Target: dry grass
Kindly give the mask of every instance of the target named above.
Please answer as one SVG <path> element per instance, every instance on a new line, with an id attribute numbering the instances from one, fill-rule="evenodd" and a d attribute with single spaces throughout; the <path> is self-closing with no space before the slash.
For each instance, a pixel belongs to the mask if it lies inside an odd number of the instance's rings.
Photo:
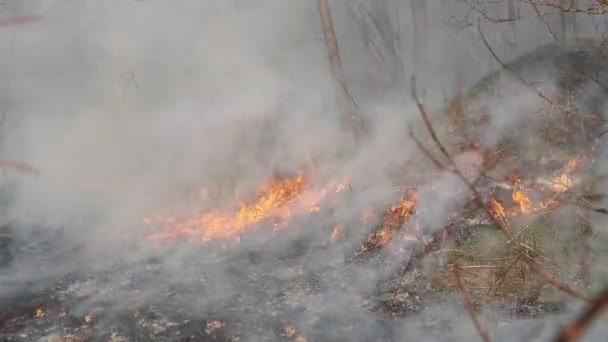
<path id="1" fill-rule="evenodd" d="M 475 237 L 463 243 L 448 253 L 448 265 L 460 265 L 462 281 L 476 303 L 491 303 L 495 302 L 532 305 L 540 303 L 559 301 L 561 295 L 554 291 L 539 277 L 530 269 L 529 265 L 518 252 L 509 245 L 506 238 L 496 228 L 490 226 L 480 229 Z M 571 277 L 572 269 L 580 267 L 575 263 L 582 258 L 583 241 L 573 242 L 569 239 L 560 239 L 555 236 L 555 227 L 548 225 L 546 221 L 542 220 L 530 226 L 519 237 L 520 243 L 528 247 L 528 257 L 559 279 L 568 278 L 569 282 L 583 286 L 585 282 L 583 273 Z M 437 275 L 436 282 L 449 289 L 457 289 L 455 280 L 451 274 L 444 272 Z M 563 252 L 560 256 L 555 251 Z"/>

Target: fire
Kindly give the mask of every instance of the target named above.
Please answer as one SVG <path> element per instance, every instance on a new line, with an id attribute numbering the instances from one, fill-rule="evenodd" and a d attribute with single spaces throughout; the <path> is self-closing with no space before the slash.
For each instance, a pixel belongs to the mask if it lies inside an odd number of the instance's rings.
<path id="1" fill-rule="evenodd" d="M 548 198 L 532 201 L 529 196 L 529 190 L 525 188 L 521 187 L 519 189 L 515 188 L 512 193 L 512 199 L 515 206 L 512 210 L 508 211 L 510 216 L 515 216 L 523 214 L 523 215 L 537 213 L 540 211 L 545 210 L 550 208 L 557 203 L 555 197 L 552 195 Z"/>
<path id="2" fill-rule="evenodd" d="M 40 319 L 43 318 L 44 318 L 45 314 L 42 308 L 37 308 L 35 313 L 35 317 Z"/>
<path id="3" fill-rule="evenodd" d="M 564 192 L 570 189 L 574 183 L 574 180 L 571 174 L 577 169 L 579 162 L 576 158 L 572 160 L 570 160 L 562 170 L 562 173 L 552 179 L 552 190 L 558 193 Z"/>
<path id="4" fill-rule="evenodd" d="M 321 190 L 307 189 L 309 181 L 301 171 L 296 177 L 284 179 L 272 179 L 265 182 L 261 187 L 256 198 L 248 203 L 241 203 L 237 210 L 218 209 L 189 218 L 185 219 L 170 216 L 144 219 L 143 223 L 149 226 L 159 222 L 165 226 L 162 230 L 151 235 L 151 239 L 160 241 L 182 237 L 198 237 L 203 243 L 216 239 L 226 239 L 237 237 L 252 226 L 264 222 L 272 223 L 276 227 L 283 225 L 295 214 L 316 212 L 320 210 L 320 203 L 330 194 L 344 191 L 349 188 L 348 181 L 333 183 Z"/>
<path id="5" fill-rule="evenodd" d="M 542 179 L 537 179 L 535 184 L 539 187 L 533 188 L 529 188 L 522 183 L 520 179 L 515 179 L 513 183 L 512 200 L 516 207 L 508 211 L 509 215 L 529 214 L 550 208 L 558 203 L 556 195 L 568 191 L 575 183 L 572 173 L 576 171 L 580 163 L 581 158 L 569 160 L 561 169 L 561 173 L 548 180 Z M 529 194 L 534 190 L 535 195 L 543 196 L 536 201 L 531 201 Z M 492 208 L 496 208 L 494 204 Z"/>
<path id="6" fill-rule="evenodd" d="M 497 201 L 496 200 L 492 200 L 491 204 L 494 215 L 499 218 L 505 218 L 505 216 L 506 216 L 504 207 Z"/>
<path id="7" fill-rule="evenodd" d="M 215 320 L 211 320 L 213 321 L 208 321 L 206 325 L 206 329 L 205 330 L 207 334 L 210 334 L 215 332 L 223 328 L 225 324 L 221 321 Z"/>
<path id="8" fill-rule="evenodd" d="M 531 202 L 527 195 L 526 195 L 524 191 L 519 190 L 515 190 L 512 194 L 512 198 L 515 203 L 519 206 L 519 211 L 523 214 L 527 214 L 531 212 L 532 212 L 532 207 Z"/>
<path id="9" fill-rule="evenodd" d="M 93 316 L 91 315 L 86 315 L 85 318 L 85 323 L 88 325 L 92 325 L 94 322 L 95 321 Z"/>
<path id="10" fill-rule="evenodd" d="M 198 239 L 203 243 L 211 240 L 236 238 L 253 227 L 262 223 L 278 228 L 284 226 L 296 215 L 319 212 L 324 204 L 330 210 L 336 198 L 331 195 L 350 190 L 350 182 L 346 180 L 328 183 L 325 187 L 314 187 L 311 183 L 311 177 L 305 176 L 304 172 L 299 172 L 297 176 L 290 178 L 271 178 L 262 184 L 256 197 L 249 201 L 238 201 L 235 207 L 219 208 L 204 212 L 199 212 L 186 217 L 175 215 L 157 215 L 143 220 L 144 225 L 159 228 L 149 238 L 160 241 L 182 237 Z M 516 178 L 513 182 L 513 189 L 511 195 L 513 207 L 506 208 L 495 199 L 490 203 L 495 216 L 501 218 L 525 214 L 531 214 L 550 207 L 555 203 L 554 195 L 568 190 L 573 184 L 572 174 L 579 165 L 579 159 L 572 159 L 561 169 L 561 173 L 549 181 L 544 181 L 544 190 L 540 191 L 533 186 L 539 182 L 527 184 Z M 369 236 L 368 243 L 377 246 L 384 246 L 389 242 L 395 231 L 399 230 L 412 214 L 418 195 L 416 191 L 407 191 L 399 202 L 383 213 L 381 229 Z M 373 222 L 376 215 L 372 209 L 365 209 L 361 214 L 361 221 L 367 224 Z M 335 225 L 330 237 L 333 242 L 341 237 L 344 229 L 341 225 Z M 532 201 L 531 194 L 534 199 L 539 195 L 540 199 Z M 548 188 L 552 193 L 545 197 Z M 332 201 L 326 202 L 327 197 Z"/>
<path id="11" fill-rule="evenodd" d="M 411 216 L 418 197 L 418 193 L 414 191 L 410 191 L 395 205 L 386 212 L 384 216 L 382 228 L 377 232 L 373 234 L 369 237 L 368 242 L 372 243 L 378 246 L 385 246 L 390 240 L 394 231 L 400 229 L 401 227 Z"/>
<path id="12" fill-rule="evenodd" d="M 571 177 L 567 174 L 561 174 L 553 179 L 553 184 L 552 188 L 555 192 L 559 192 L 559 193 L 567 191 L 572 185 L 573 183 L 572 177 Z"/>

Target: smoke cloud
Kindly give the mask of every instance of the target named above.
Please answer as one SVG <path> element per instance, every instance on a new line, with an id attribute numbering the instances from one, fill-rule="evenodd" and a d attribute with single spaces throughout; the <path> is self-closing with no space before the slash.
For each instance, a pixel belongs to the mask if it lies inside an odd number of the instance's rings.
<path id="1" fill-rule="evenodd" d="M 31 16 L 40 19 L 31 24 L 0 28 L 0 96 L 2 115 L 0 157 L 29 163 L 41 171 L 37 178 L 7 170 L 0 179 L 3 231 L 11 242 L 0 263 L 0 304 L 53 289 L 73 299 L 72 313 L 84 316 L 102 306 L 106 318 L 117 317 L 134 308 L 157 307 L 176 313 L 177 317 L 158 316 L 153 321 L 166 323 L 186 316 L 239 322 L 247 340 L 275 340 L 281 332 L 259 329 L 269 321 L 291 322 L 310 340 L 399 340 L 417 337 L 423 340 L 472 340 L 477 335 L 469 319 L 451 297 L 444 303 L 424 303 L 414 296 L 403 301 L 428 308 L 405 318 L 393 319 L 374 307 L 369 298 L 399 282 L 422 283 L 423 275 L 405 275 L 404 267 L 416 256 L 398 252 L 415 239 L 415 232 L 403 231 L 394 244 L 363 262 L 352 261 L 351 254 L 369 235 L 372 225 L 361 223 L 361 212 L 370 207 L 381 212 L 398 201 L 400 188 L 422 183 L 417 211 L 413 218 L 427 235 L 442 229 L 448 213 L 463 205 L 468 196 L 466 187 L 449 172 L 437 170 L 407 135 L 410 127 L 421 140 L 429 141 L 409 92 L 409 76 L 415 74 L 440 136 L 451 149 L 461 142 L 452 137 L 444 106 L 460 85 L 467 87 L 498 67 L 472 27 L 456 30 L 448 24 L 467 9 L 461 2 L 439 1 L 429 4 L 429 34 L 425 61 L 414 63 L 409 1 L 388 0 L 331 2 L 345 70 L 346 82 L 369 131 L 361 144 L 353 145 L 349 131 L 342 125 L 315 2 L 311 1 L 180 1 L 6 0 L 0 7 L 0 17 Z M 168 209 L 184 212 L 234 205 L 236 192 L 249 199 L 263 181 L 273 175 L 294 175 L 313 164 L 315 188 L 348 176 L 352 188 L 333 209 L 294 219 L 278 235 L 263 227 L 243 235 L 238 243 L 153 243 L 140 220 Z M 511 79 L 504 80 L 514 91 L 485 99 L 481 106 L 491 107 L 490 122 L 475 133 L 488 149 L 529 123 L 527 114 L 544 104 L 534 92 Z M 514 52 L 501 25 L 483 26 L 498 54 L 507 60 L 551 41 L 540 21 L 527 20 L 518 26 L 518 51 Z M 560 321 L 570 317 L 573 310 L 546 323 L 527 319 L 491 326 L 498 340 L 523 340 L 536 333 L 548 337 Z M 479 178 L 481 155 L 468 151 L 457 158 L 474 179 Z M 327 234 L 337 223 L 345 227 L 344 239 L 328 246 Z M 557 94 L 558 81 L 548 80 L 540 89 L 548 95 Z M 582 23 L 578 28 L 581 37 L 593 33 L 594 26 Z M 541 79 L 555 70 L 542 70 L 530 78 Z M 499 311 L 489 306 L 481 313 L 488 317 Z M 79 279 L 63 287 L 71 276 Z"/>

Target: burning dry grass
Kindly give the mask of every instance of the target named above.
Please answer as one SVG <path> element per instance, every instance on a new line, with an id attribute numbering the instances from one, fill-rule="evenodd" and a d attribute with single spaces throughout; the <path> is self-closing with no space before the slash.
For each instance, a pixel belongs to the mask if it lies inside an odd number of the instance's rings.
<path id="1" fill-rule="evenodd" d="M 492 196 L 490 207 L 496 218 L 503 220 L 512 230 L 513 238 L 509 239 L 498 231 L 493 225 L 482 227 L 470 240 L 458 242 L 458 247 L 448 252 L 448 265 L 459 266 L 461 281 L 476 303 L 510 303 L 514 305 L 537 305 L 541 303 L 562 301 L 560 295 L 529 267 L 530 261 L 550 272 L 560 279 L 569 278 L 569 282 L 579 288 L 585 288 L 585 278 L 581 261 L 586 248 L 585 239 L 589 237 L 588 221 L 578 220 L 574 227 L 561 226 L 560 222 L 575 222 L 564 220 L 578 210 L 575 203 L 567 199 L 566 194 L 580 192 L 580 183 L 576 181 L 589 160 L 583 156 L 577 156 L 563 162 L 561 167 L 547 177 L 534 174 L 533 178 L 525 179 L 518 175 L 507 175 L 508 183 L 499 189 L 510 194 L 503 196 Z M 457 290 L 457 283 L 452 274 L 442 274 L 436 279 L 441 286 Z M 523 255 L 512 246 L 513 242 L 526 252 Z M 572 276 L 573 268 L 581 271 Z"/>
<path id="2" fill-rule="evenodd" d="M 238 239 L 240 235 L 258 227 L 271 227 L 275 230 L 286 227 L 293 218 L 316 213 L 329 202 L 336 206 L 334 195 L 351 189 L 348 180 L 331 182 L 321 187 L 315 184 L 313 177 L 301 172 L 296 177 L 270 178 L 261 184 L 257 194 L 252 200 L 238 203 L 231 208 L 219 208 L 187 216 L 169 215 L 158 215 L 145 219 L 144 223 L 154 230 L 149 239 L 160 242 L 183 238 L 204 242 L 215 240 Z M 571 191 L 575 184 L 576 173 L 586 162 L 585 157 L 575 157 L 564 162 L 562 166 L 548 178 L 524 178 L 518 175 L 502 176 L 509 180 L 507 185 L 510 195 L 505 199 L 493 198 L 490 203 L 492 211 L 497 218 L 507 221 L 533 217 L 544 217 L 562 204 L 560 196 Z M 478 283 L 473 288 L 486 288 L 485 300 L 509 297 L 530 287 L 530 279 L 534 278 L 522 257 L 511 248 L 508 241 L 490 243 L 481 237 L 472 244 L 493 246 L 490 254 L 470 250 L 464 254 L 469 262 L 462 260 L 463 254 L 450 254 L 457 264 L 462 264 L 464 282 Z M 364 209 L 360 214 L 360 224 L 376 226 L 355 254 L 356 258 L 386 246 L 396 234 L 407 226 L 415 210 L 419 194 L 417 190 L 410 189 L 392 206 L 379 215 L 371 208 Z M 529 224 L 514 235 L 518 244 L 526 247 L 534 258 L 541 258 L 544 254 L 539 243 L 549 241 L 545 233 L 539 238 L 539 230 Z M 344 224 L 335 223 L 328 237 L 327 241 L 339 241 L 348 229 Z M 477 280 L 466 275 L 473 270 Z M 479 291 L 471 291 L 477 299 Z M 542 266 L 551 268 L 556 265 L 552 264 Z"/>
<path id="3" fill-rule="evenodd" d="M 396 232 L 402 229 L 414 212 L 415 205 L 419 194 L 415 191 L 409 191 L 394 205 L 386 211 L 384 212 L 382 222 L 379 230 L 371 234 L 368 239 L 367 244 L 357 253 L 362 253 L 372 248 L 379 248 L 386 246 Z"/>
<path id="4" fill-rule="evenodd" d="M 257 195 L 253 200 L 238 204 L 237 209 L 216 209 L 187 218 L 181 218 L 174 216 L 160 216 L 144 219 L 144 224 L 154 227 L 160 225 L 160 229 L 150 236 L 151 240 L 161 241 L 179 238 L 196 238 L 203 242 L 207 242 L 214 239 L 228 239 L 237 237 L 249 229 L 259 224 L 272 225 L 276 229 L 284 226 L 295 216 L 319 211 L 321 202 L 330 194 L 343 192 L 348 189 L 348 181 L 336 182 L 319 189 L 313 188 L 309 177 L 305 176 L 304 172 L 300 172 L 296 177 L 279 179 L 273 177 L 262 184 Z M 336 229 L 332 235 L 337 238 L 339 233 Z"/>

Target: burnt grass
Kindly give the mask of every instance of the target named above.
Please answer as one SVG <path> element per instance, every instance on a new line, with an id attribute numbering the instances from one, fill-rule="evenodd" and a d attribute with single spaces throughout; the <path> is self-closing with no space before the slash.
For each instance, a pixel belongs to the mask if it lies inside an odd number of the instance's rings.
<path id="1" fill-rule="evenodd" d="M 211 244 L 204 249 L 188 247 L 187 257 L 172 261 L 181 271 L 189 273 L 187 277 L 172 279 L 164 270 L 163 257 L 151 257 L 133 264 L 116 261 L 103 268 L 90 271 L 79 269 L 54 279 L 41 279 L 39 284 L 30 284 L 16 295 L 2 298 L 0 305 L 0 339 L 8 341 L 62 340 L 69 341 L 199 341 L 203 340 L 226 341 L 245 340 L 265 335 L 267 339 L 292 340 L 299 336 L 297 322 L 304 320 L 311 309 L 305 298 L 337 285 L 334 267 L 308 267 L 300 258 L 312 252 L 304 240 L 292 241 L 282 250 L 260 246 L 225 252 L 225 246 Z M 321 312 L 318 321 L 307 328 L 312 331 L 306 337 L 312 340 L 333 339 L 347 333 L 362 339 L 380 338 L 365 332 L 382 330 L 390 333 L 391 320 L 380 319 L 371 322 L 366 315 L 348 315 L 347 321 L 329 313 L 325 318 Z M 238 290 L 214 299 L 213 273 L 218 271 L 225 280 L 238 285 Z M 286 277 L 276 268 L 298 272 L 295 277 Z M 176 242 L 173 248 L 184 248 L 183 242 Z M 323 253 L 322 247 L 316 247 L 314 253 Z M 220 256 L 220 260 L 210 260 L 210 255 Z M 193 304 L 201 298 L 207 299 L 199 305 Z M 66 256 L 55 256 L 57 263 Z M 93 292 L 82 290 L 93 285 Z M 39 250 L 51 257 L 53 252 Z M 10 261 L 4 265 L 4 272 L 10 265 Z M 39 308 L 44 314 L 36 315 Z"/>
<path id="2" fill-rule="evenodd" d="M 357 246 L 343 246 L 336 251 L 336 246 L 320 243 L 313 233 L 283 239 L 269 238 L 255 231 L 242 237 L 236 248 L 218 242 L 202 246 L 181 241 L 170 243 L 161 253 L 129 260 L 128 256 L 119 255 L 87 268 L 77 261 L 84 247 L 76 245 L 59 247 L 66 239 L 61 230 L 33 229 L 28 238 L 14 238 L 10 231 L 22 228 L 14 224 L 5 227 L 2 239 L 2 275 L 11 274 L 22 259 L 34 260 L 35 268 L 60 267 L 59 271 L 32 281 L 16 281 L 12 285 L 20 289 L 0 298 L 0 340 L 7 341 L 235 341 L 247 340 L 322 341 L 326 340 L 389 341 L 398 340 L 403 319 L 420 313 L 427 307 L 450 301 L 460 302 L 458 292 L 441 275 L 449 275 L 444 263 L 435 263 L 429 254 L 445 246 L 445 241 L 437 239 L 408 258 L 396 261 L 381 248 L 371 249 L 363 256 L 353 257 Z M 541 316 L 558 311 L 559 307 L 551 303 L 506 301 L 502 297 L 492 300 L 491 309 L 501 313 L 501 319 Z M 475 239 L 485 222 L 473 206 L 451 220 L 446 229 L 456 247 Z M 419 328 L 431 335 L 437 332 L 437 324 L 427 327 L 421 322 Z M 447 332 L 456 323 L 443 318 L 441 324 Z M 372 270 L 385 270 L 368 279 L 361 279 Z M 476 301 L 480 309 L 489 306 L 487 301 Z M 340 260 L 324 263 L 319 260 Z"/>

